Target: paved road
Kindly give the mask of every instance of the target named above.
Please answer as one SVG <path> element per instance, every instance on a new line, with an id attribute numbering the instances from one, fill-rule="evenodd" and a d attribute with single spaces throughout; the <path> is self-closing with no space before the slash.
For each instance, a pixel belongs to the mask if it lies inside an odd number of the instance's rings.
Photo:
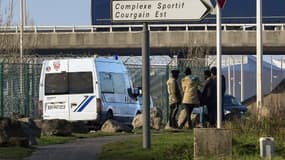
<path id="1" fill-rule="evenodd" d="M 137 136 L 139 135 L 127 135 L 125 136 L 110 136 L 94 138 L 79 139 L 71 143 L 53 145 L 43 146 L 39 146 L 32 156 L 24 159 L 25 160 L 96 160 L 96 158 L 101 151 L 104 144 L 121 140 L 131 137 Z"/>

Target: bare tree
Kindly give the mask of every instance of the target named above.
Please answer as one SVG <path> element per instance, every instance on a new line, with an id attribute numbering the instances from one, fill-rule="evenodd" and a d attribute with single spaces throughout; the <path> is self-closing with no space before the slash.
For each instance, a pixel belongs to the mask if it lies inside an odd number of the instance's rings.
<path id="1" fill-rule="evenodd" d="M 213 50 L 212 47 L 204 46 L 189 46 L 184 45 L 186 46 L 175 48 L 171 48 L 170 51 L 170 56 L 177 56 L 181 58 L 193 59 L 198 58 L 204 58 L 208 55 L 210 55 L 212 50 Z"/>
<path id="2" fill-rule="evenodd" d="M 3 0 L 0 0 L 0 57 L 2 61 L 8 62 L 19 63 L 20 61 L 20 31 L 19 33 L 20 28 L 17 24 L 13 22 L 14 18 L 15 8 L 15 2 L 14 0 L 10 0 L 6 3 L 3 2 Z M 33 38 L 29 38 L 29 40 L 27 34 L 31 34 L 29 33 L 25 33 L 24 31 L 23 39 L 24 43 L 23 50 L 24 48 L 23 57 L 23 63 L 27 63 L 32 60 L 30 59 L 36 57 L 31 54 L 32 52 L 33 54 L 33 49 L 35 49 L 38 45 L 38 41 Z M 26 16 L 27 24 L 33 24 L 33 19 L 29 17 L 31 16 Z M 28 49 L 24 46 L 29 45 Z"/>
<path id="3" fill-rule="evenodd" d="M 177 48 L 172 48 L 170 52 L 170 56 L 172 56 L 176 55 L 178 58 L 176 64 L 177 62 L 177 67 L 182 71 L 183 71 L 185 67 L 191 67 L 192 69 L 193 74 L 200 76 L 198 77 L 203 77 L 203 71 L 209 67 L 207 61 L 207 56 L 210 55 L 213 49 L 213 48 L 205 46 L 195 46 L 191 45 L 186 46 L 185 44 L 185 46 Z"/>

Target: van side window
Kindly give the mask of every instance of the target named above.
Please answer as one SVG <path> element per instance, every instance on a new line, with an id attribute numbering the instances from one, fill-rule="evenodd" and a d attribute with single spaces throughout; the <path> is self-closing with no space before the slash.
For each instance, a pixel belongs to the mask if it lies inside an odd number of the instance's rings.
<path id="1" fill-rule="evenodd" d="M 123 74 L 119 73 L 118 75 L 118 73 L 114 73 L 113 75 L 114 87 L 114 92 L 118 94 L 122 94 L 126 93 L 126 88 L 124 80 L 125 81 Z M 118 83 L 119 82 L 121 83 Z"/>
<path id="2" fill-rule="evenodd" d="M 100 72 L 100 79 L 101 91 L 104 93 L 114 93 L 114 88 L 113 84 L 112 77 L 111 73 Z"/>
<path id="3" fill-rule="evenodd" d="M 46 74 L 45 81 L 45 95 L 51 95 L 70 94 L 91 93 L 93 93 L 93 87 L 92 72 L 61 72 L 63 73 L 58 73 Z"/>
<path id="4" fill-rule="evenodd" d="M 124 81 L 125 81 L 124 76 L 122 73 L 112 73 L 100 72 L 100 79 L 101 91 L 104 93 L 110 93 L 121 94 L 126 92 L 126 87 Z"/>

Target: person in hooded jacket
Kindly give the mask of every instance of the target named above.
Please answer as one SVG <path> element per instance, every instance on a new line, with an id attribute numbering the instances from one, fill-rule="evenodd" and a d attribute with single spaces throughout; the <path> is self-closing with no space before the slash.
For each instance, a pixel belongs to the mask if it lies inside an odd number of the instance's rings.
<path id="1" fill-rule="evenodd" d="M 199 96 L 199 91 L 200 81 L 198 77 L 193 75 L 192 74 L 191 70 L 188 66 L 185 70 L 185 76 L 181 81 L 182 90 L 183 94 L 182 103 L 183 110 L 184 108 L 186 112 L 186 116 L 183 119 L 179 127 L 180 128 L 184 128 L 182 127 L 189 128 L 193 128 L 191 120 L 191 113 L 194 107 L 198 107 L 200 105 Z M 187 126 L 184 125 L 187 124 Z"/>

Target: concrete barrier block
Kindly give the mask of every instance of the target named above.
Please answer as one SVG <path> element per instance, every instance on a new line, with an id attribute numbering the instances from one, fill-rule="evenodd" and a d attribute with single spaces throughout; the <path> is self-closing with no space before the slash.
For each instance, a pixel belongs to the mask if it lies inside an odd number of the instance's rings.
<path id="1" fill-rule="evenodd" d="M 214 159 L 222 159 L 224 160 L 231 159 L 232 155 L 232 131 L 227 129 L 207 128 L 195 128 L 194 131 L 194 158 L 195 160 Z"/>

